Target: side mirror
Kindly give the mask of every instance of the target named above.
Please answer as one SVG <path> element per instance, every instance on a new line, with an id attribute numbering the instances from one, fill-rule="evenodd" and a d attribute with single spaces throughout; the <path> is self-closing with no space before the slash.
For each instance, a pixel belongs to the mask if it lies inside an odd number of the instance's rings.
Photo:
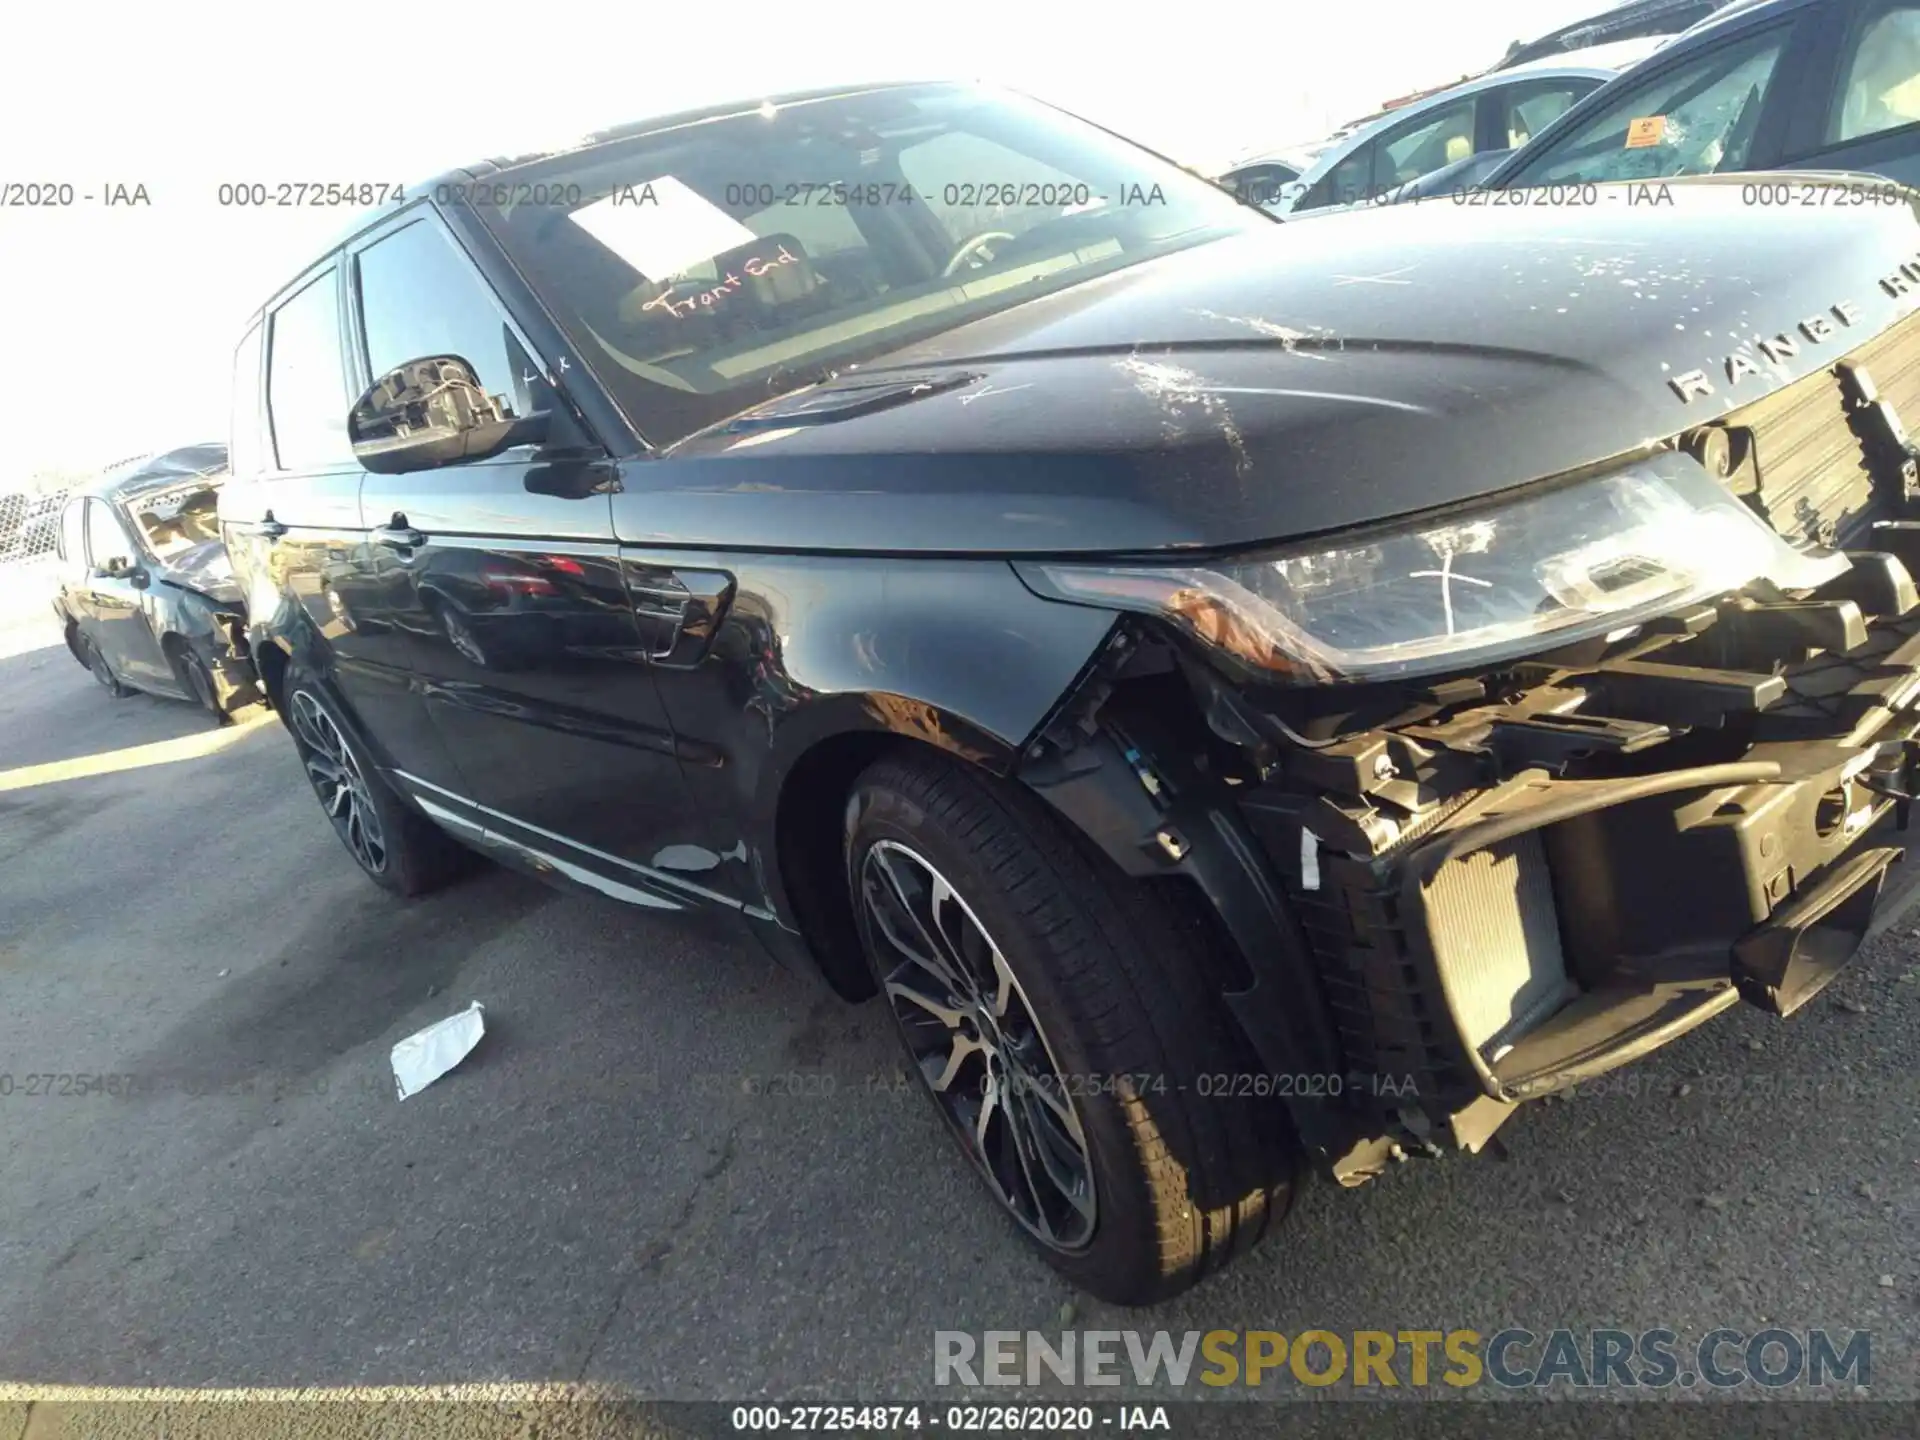
<path id="1" fill-rule="evenodd" d="M 395 474 L 486 459 L 514 446 L 539 443 L 547 437 L 550 411 L 517 418 L 504 398 L 487 395 L 470 363 L 458 356 L 440 355 L 407 361 L 375 382 L 353 407 L 348 420 L 349 437 L 357 460 L 369 472 Z"/>
<path id="2" fill-rule="evenodd" d="M 95 578 L 128 580 L 137 586 L 145 586 L 147 574 L 128 556 L 113 556 L 100 563 L 93 571 Z"/>

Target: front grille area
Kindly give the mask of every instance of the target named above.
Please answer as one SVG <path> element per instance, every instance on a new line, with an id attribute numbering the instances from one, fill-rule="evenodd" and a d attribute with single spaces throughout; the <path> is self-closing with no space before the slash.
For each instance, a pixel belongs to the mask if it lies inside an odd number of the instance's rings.
<path id="1" fill-rule="evenodd" d="M 1840 364 L 1866 368 L 1882 396 L 1901 416 L 1920 422 L 1920 315 L 1910 316 L 1829 366 L 1682 438 L 1685 447 L 1707 462 L 1783 536 L 1825 544 L 1836 543 L 1887 508 L 1899 493 L 1898 475 L 1875 474 L 1862 426 L 1841 377 Z M 1723 434 L 1718 444 L 1708 443 L 1713 431 Z"/>

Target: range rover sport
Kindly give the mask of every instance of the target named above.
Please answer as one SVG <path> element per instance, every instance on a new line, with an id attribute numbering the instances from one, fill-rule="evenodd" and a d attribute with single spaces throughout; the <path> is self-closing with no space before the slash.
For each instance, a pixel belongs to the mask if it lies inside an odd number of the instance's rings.
<path id="1" fill-rule="evenodd" d="M 239 345 L 224 533 L 246 587 L 254 660 L 334 829 L 371 879 L 404 896 L 431 890 L 476 851 L 656 913 L 713 916 L 891 1014 L 925 1087 L 994 1199 L 1064 1275 L 1110 1301 L 1170 1296 L 1261 1238 L 1310 1171 L 1356 1186 L 1407 1158 L 1481 1149 L 1518 1106 L 1623 1065 L 1741 1001 L 1789 1016 L 1853 955 L 1893 859 L 1876 822 L 1909 804 L 1920 698 L 1920 466 L 1901 420 L 1920 413 L 1920 232 L 1911 201 L 1746 215 L 1738 183 L 1678 181 L 1661 204 L 1622 189 L 1581 211 L 1430 208 L 1281 226 L 1164 160 L 1033 101 L 964 86 L 906 86 L 807 94 L 644 123 L 559 151 L 455 171 L 369 218 L 263 306 Z"/>

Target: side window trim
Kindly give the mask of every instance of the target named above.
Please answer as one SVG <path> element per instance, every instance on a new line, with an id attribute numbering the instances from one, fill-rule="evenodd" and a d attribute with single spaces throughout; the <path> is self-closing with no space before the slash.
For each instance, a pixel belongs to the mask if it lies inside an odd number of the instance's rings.
<path id="1" fill-rule="evenodd" d="M 276 423 L 272 412 L 270 383 L 279 317 L 285 307 L 312 284 L 319 283 L 331 276 L 335 300 L 334 310 L 339 354 L 344 361 L 348 342 L 342 313 L 341 252 L 338 248 L 330 251 L 278 294 L 267 308 L 263 323 L 262 363 L 260 368 L 261 412 L 265 420 L 264 433 L 271 473 L 277 476 L 300 473 L 324 474 L 357 472 L 360 467 L 350 457 L 322 467 L 287 467 L 281 461 Z M 341 380 L 350 380 L 349 372 L 342 370 Z"/>

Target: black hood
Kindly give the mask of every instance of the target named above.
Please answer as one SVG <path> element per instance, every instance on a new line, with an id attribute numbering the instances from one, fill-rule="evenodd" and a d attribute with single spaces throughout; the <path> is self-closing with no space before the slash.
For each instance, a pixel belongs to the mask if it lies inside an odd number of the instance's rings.
<path id="1" fill-rule="evenodd" d="M 1197 247 L 980 320 L 846 374 L 822 389 L 851 387 L 845 405 L 818 389 L 783 398 L 639 464 L 615 514 L 626 539 L 853 550 L 1030 553 L 1234 546 L 1331 530 L 1493 492 L 1598 461 L 1670 436 L 1823 367 L 1913 310 L 1920 287 L 1885 282 L 1920 253 L 1920 227 L 1909 204 L 1755 208 L 1735 180 L 1589 188 L 1592 204 L 1487 208 L 1442 201 L 1340 215 Z M 1785 333 L 1795 352 L 1756 345 Z"/>

